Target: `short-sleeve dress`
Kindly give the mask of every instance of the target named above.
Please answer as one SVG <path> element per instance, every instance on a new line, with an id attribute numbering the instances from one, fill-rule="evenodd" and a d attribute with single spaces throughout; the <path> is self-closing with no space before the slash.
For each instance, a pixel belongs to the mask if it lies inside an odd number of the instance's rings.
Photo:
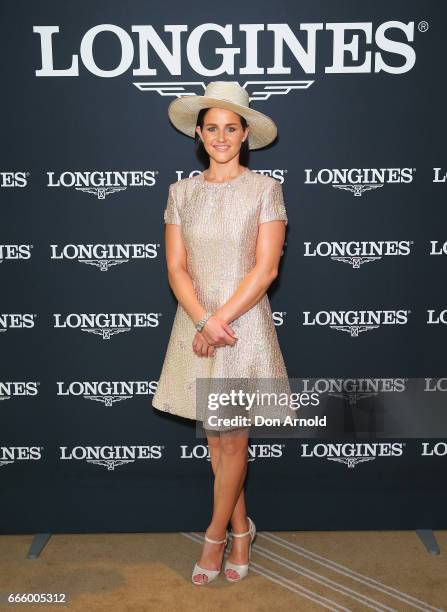
<path id="1" fill-rule="evenodd" d="M 256 244 L 259 224 L 274 220 L 288 221 L 281 184 L 274 178 L 254 172 L 247 168 L 239 176 L 222 183 L 213 183 L 205 180 L 203 172 L 170 184 L 164 222 L 179 225 L 187 253 L 187 265 L 198 300 L 207 312 L 212 312 L 230 299 L 243 278 L 255 265 Z M 254 306 L 229 324 L 239 338 L 233 346 L 216 347 L 214 357 L 199 357 L 194 353 L 192 345 L 196 330 L 193 322 L 182 306 L 178 304 L 156 392 L 151 403 L 156 409 L 191 419 L 199 419 L 196 403 L 196 379 L 276 379 L 287 380 L 288 376 L 273 320 L 269 297 L 265 294 Z M 289 408 L 276 405 L 255 408 L 266 416 L 283 418 L 290 413 Z M 208 428 L 223 431 L 234 427 L 216 425 Z M 290 388 L 286 382 L 286 388 L 290 393 Z"/>

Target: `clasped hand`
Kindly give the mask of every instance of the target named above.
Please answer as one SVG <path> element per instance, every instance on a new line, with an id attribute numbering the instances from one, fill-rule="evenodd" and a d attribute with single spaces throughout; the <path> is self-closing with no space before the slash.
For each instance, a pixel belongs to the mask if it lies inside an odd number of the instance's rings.
<path id="1" fill-rule="evenodd" d="M 194 337 L 192 345 L 194 352 L 201 357 L 210 357 L 214 356 L 216 348 L 228 345 L 234 346 L 238 338 L 230 326 L 222 319 L 217 315 L 213 315 L 207 321 L 201 332 L 197 331 Z"/>

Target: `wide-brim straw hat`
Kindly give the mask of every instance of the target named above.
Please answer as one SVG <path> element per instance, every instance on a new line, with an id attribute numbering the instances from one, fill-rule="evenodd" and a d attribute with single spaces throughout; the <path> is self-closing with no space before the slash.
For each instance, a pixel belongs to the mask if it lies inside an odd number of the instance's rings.
<path id="1" fill-rule="evenodd" d="M 277 136 L 277 127 L 274 121 L 266 115 L 249 107 L 249 93 L 235 81 L 215 81 L 208 84 L 203 95 L 188 95 L 177 98 L 170 103 L 168 109 L 168 116 L 175 127 L 183 133 L 193 138 L 196 134 L 197 115 L 202 108 L 215 107 L 231 110 L 244 117 L 249 125 L 248 145 L 250 149 L 257 149 L 269 145 Z"/>

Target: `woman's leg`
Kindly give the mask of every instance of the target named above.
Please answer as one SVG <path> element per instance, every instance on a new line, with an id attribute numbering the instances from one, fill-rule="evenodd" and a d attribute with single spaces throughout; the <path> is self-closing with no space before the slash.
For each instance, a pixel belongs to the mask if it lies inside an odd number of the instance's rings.
<path id="1" fill-rule="evenodd" d="M 242 484 L 240 493 L 231 516 L 231 526 L 234 533 L 245 533 L 249 528 L 247 516 L 244 486 Z M 250 539 L 248 536 L 243 538 L 236 538 L 232 539 L 231 550 L 227 560 L 237 564 L 244 564 L 248 563 L 248 554 Z M 208 444 L 210 451 L 210 458 L 214 475 L 216 475 L 220 459 L 220 437 L 218 434 L 208 437 Z M 238 578 L 233 570 L 228 570 L 229 577 Z"/>
<path id="2" fill-rule="evenodd" d="M 239 531 L 239 526 L 244 524 L 241 512 L 245 512 L 245 500 L 239 501 L 247 469 L 247 452 L 249 427 L 231 431 L 232 432 L 207 433 L 208 443 L 210 449 L 211 461 L 215 477 L 214 482 L 214 499 L 212 520 L 206 531 L 207 536 L 212 539 L 220 540 L 224 538 L 228 524 L 235 510 L 237 523 L 234 531 Z M 205 541 L 200 559 L 197 564 L 207 569 L 218 569 L 222 561 L 224 548 L 224 544 L 217 545 Z M 199 574 L 196 579 L 197 583 L 206 580 L 206 575 Z M 239 562 L 234 557 L 232 561 Z M 244 531 L 247 528 L 245 521 Z"/>
<path id="3" fill-rule="evenodd" d="M 244 486 L 242 484 L 239 496 L 231 516 L 231 527 L 235 533 L 240 533 L 248 530 L 248 526 L 246 506 Z M 220 434 L 213 434 L 208 437 L 208 445 L 210 452 L 210 458 L 213 472 L 215 477 L 217 471 L 220 459 Z M 237 545 L 242 544 L 242 555 L 241 559 L 236 558 L 236 554 L 231 556 L 231 560 L 236 563 L 244 563 L 244 549 L 248 550 L 248 545 L 242 539 L 237 539 Z M 236 553 L 239 546 L 233 547 L 233 549 Z"/>

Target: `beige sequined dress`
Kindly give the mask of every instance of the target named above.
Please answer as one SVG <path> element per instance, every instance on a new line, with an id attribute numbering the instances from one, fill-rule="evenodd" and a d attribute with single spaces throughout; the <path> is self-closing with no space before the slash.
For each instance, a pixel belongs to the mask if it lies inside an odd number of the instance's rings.
<path id="1" fill-rule="evenodd" d="M 254 267 L 258 224 L 274 220 L 287 220 L 281 184 L 275 179 L 247 169 L 241 174 L 223 183 L 213 183 L 205 180 L 203 173 L 170 184 L 164 222 L 180 225 L 183 239 L 187 252 L 187 266 L 199 301 L 206 311 L 212 312 L 230 298 L 245 275 Z M 205 379 L 244 378 L 287 379 L 287 373 L 273 321 L 269 299 L 266 293 L 255 306 L 229 324 L 239 338 L 234 346 L 216 347 L 214 357 L 199 357 L 193 352 L 192 344 L 196 330 L 193 322 L 182 306 L 178 304 L 156 392 L 153 397 L 152 405 L 157 409 L 191 419 L 199 419 L 196 407 L 196 378 Z M 262 406 L 256 408 L 268 415 L 284 414 L 287 409 Z M 208 429 L 226 430 L 233 427 L 215 426 Z"/>

